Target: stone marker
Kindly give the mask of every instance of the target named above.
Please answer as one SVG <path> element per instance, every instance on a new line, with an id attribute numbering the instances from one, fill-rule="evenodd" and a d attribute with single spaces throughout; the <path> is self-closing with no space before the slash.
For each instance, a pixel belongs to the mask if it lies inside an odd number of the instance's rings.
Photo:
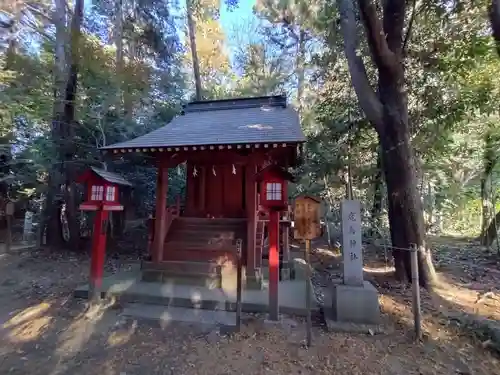
<path id="1" fill-rule="evenodd" d="M 30 241 L 32 236 L 31 237 L 32 232 L 33 220 L 33 212 L 29 211 L 26 211 L 25 214 L 24 224 L 23 233 L 23 240 L 26 241 Z"/>
<path id="2" fill-rule="evenodd" d="M 343 252 L 343 282 L 332 286 L 332 311 L 331 318 L 337 322 L 345 322 L 363 324 L 378 324 L 380 319 L 380 310 L 377 291 L 375 287 L 368 282 L 363 280 L 363 268 L 362 245 L 361 227 L 360 202 L 353 200 L 346 200 L 341 203 L 342 222 Z"/>
<path id="3" fill-rule="evenodd" d="M 343 253 L 343 281 L 345 285 L 359 286 L 363 286 L 363 265 L 362 244 L 361 227 L 360 202 L 355 200 L 346 200 L 341 203 L 342 223 Z"/>

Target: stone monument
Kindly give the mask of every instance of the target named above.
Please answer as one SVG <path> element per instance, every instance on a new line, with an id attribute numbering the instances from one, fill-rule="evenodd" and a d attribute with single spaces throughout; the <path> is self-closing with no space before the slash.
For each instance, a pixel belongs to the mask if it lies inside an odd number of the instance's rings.
<path id="1" fill-rule="evenodd" d="M 356 200 L 346 200 L 341 203 L 342 225 L 342 230 L 343 278 L 342 283 L 333 286 L 332 301 L 333 316 L 334 320 L 339 321 L 366 324 L 377 324 L 380 319 L 380 310 L 377 290 L 371 283 L 363 279 L 363 263 L 360 208 L 360 202 Z"/>
<path id="2" fill-rule="evenodd" d="M 26 211 L 25 214 L 23 230 L 23 241 L 28 242 L 32 241 L 33 216 L 33 212 L 29 211 Z"/>

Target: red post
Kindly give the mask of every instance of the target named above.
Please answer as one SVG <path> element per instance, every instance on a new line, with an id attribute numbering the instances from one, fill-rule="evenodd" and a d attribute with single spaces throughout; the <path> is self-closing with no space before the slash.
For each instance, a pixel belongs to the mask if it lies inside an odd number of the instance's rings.
<path id="1" fill-rule="evenodd" d="M 93 238 L 91 260 L 89 291 L 89 299 L 93 301 L 98 301 L 101 297 L 103 273 L 104 271 L 105 251 L 106 243 L 107 227 L 109 211 L 105 211 L 100 208 L 96 211 L 94 221 Z"/>
<path id="2" fill-rule="evenodd" d="M 168 181 L 168 168 L 160 163 L 158 170 L 158 174 L 156 194 L 156 204 L 155 225 L 152 252 L 152 262 L 161 262 L 163 258 L 164 244 L 166 232 L 165 234 L 167 215 L 167 203 Z"/>
<path id="3" fill-rule="evenodd" d="M 279 211 L 275 210 L 270 210 L 269 217 L 270 218 L 269 225 L 269 310 L 269 320 L 278 320 L 279 314 L 278 292 L 279 272 Z"/>

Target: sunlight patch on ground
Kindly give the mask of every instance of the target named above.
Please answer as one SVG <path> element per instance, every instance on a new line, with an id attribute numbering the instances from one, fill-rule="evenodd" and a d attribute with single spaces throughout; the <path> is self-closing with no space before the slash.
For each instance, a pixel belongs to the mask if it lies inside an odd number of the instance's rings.
<path id="1" fill-rule="evenodd" d="M 337 258 L 335 257 L 339 257 L 342 255 L 338 252 L 335 252 L 327 248 L 317 247 L 315 251 L 316 254 L 319 255 L 332 257 Z"/>
<path id="2" fill-rule="evenodd" d="M 487 318 L 500 319 L 500 300 L 497 294 L 483 299 L 481 298 L 485 291 L 481 292 L 476 290 L 472 290 L 466 287 L 448 281 L 446 277 L 440 277 L 440 282 L 432 289 L 438 296 L 454 305 L 456 305 L 462 310 L 468 313 L 473 313 Z M 442 309 L 446 307 L 440 306 Z"/>
<path id="3" fill-rule="evenodd" d="M 47 312 L 47 310 L 51 307 L 51 303 L 43 302 L 41 303 L 27 308 L 20 312 L 3 324 L 3 328 L 7 329 L 18 325 L 36 317 L 42 314 Z"/>
<path id="4" fill-rule="evenodd" d="M 92 312 L 92 317 L 89 318 L 89 312 L 76 317 L 74 321 L 69 326 L 69 327 L 62 332 L 59 338 L 59 343 L 56 354 L 62 358 L 77 352 L 83 348 L 95 330 L 96 324 L 101 318 L 104 312 L 102 311 L 97 311 L 97 306 L 95 311 Z"/>
<path id="5" fill-rule="evenodd" d="M 52 303 L 45 302 L 27 308 L 18 313 L 2 325 L 2 329 L 9 331 L 6 336 L 11 343 L 22 343 L 34 340 L 38 338 L 46 331 L 53 319 L 51 315 L 46 315 Z"/>
<path id="6" fill-rule="evenodd" d="M 51 316 L 42 316 L 40 317 L 36 317 L 28 321 L 14 327 L 10 331 L 7 336 L 11 343 L 22 343 L 31 341 L 39 338 L 46 330 L 49 326 L 53 319 Z"/>
<path id="7" fill-rule="evenodd" d="M 396 318 L 400 324 L 402 324 L 407 327 L 410 331 L 414 332 L 415 327 L 411 302 L 407 303 L 403 303 L 388 295 L 381 295 L 380 298 L 381 307 L 383 312 Z M 426 318 L 426 314 L 422 313 L 422 332 L 429 337 L 434 340 L 448 341 L 456 338 L 454 334 L 448 330 L 444 328 L 444 326 L 438 323 L 433 319 Z"/>
<path id="8" fill-rule="evenodd" d="M 127 329 L 123 331 L 118 331 L 112 332 L 107 341 L 108 341 L 108 345 L 112 347 L 123 345 L 129 342 L 132 337 L 136 331 L 137 327 L 137 322 L 133 321 L 135 322 Z"/>
<path id="9" fill-rule="evenodd" d="M 368 267 L 366 266 L 362 269 L 366 272 L 378 274 L 383 274 L 390 273 L 395 271 L 395 268 L 393 267 Z"/>

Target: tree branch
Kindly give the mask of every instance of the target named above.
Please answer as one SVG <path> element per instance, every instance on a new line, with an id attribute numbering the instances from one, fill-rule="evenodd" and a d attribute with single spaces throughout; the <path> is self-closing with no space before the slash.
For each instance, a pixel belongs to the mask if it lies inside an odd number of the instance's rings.
<path id="1" fill-rule="evenodd" d="M 492 29 L 492 33 L 496 44 L 497 51 L 500 57 L 500 0 L 492 0 L 489 9 L 489 16 L 491 24 Z"/>
<path id="2" fill-rule="evenodd" d="M 27 10 L 33 14 L 42 18 L 47 21 L 52 22 L 53 22 L 53 20 L 50 15 L 45 12 L 32 4 L 27 3 L 25 4 L 26 10 Z"/>
<path id="3" fill-rule="evenodd" d="M 341 31 L 343 35 L 344 43 L 344 50 L 347 60 L 352 84 L 357 95 L 360 106 L 365 113 L 369 121 L 380 131 L 383 126 L 383 107 L 372 87 L 369 82 L 364 63 L 360 55 L 358 55 L 359 45 L 354 9 L 352 0 L 338 0 L 338 7 L 341 19 Z"/>
<path id="4" fill-rule="evenodd" d="M 412 0 L 412 12 L 408 25 L 403 43 L 402 51 L 404 53 L 407 47 L 409 40 L 410 39 L 413 25 L 416 15 L 417 11 L 416 8 L 417 0 Z"/>
<path id="5" fill-rule="evenodd" d="M 377 10 L 373 0 L 358 0 L 359 7 L 366 33 L 369 46 L 372 56 L 374 62 L 379 69 L 386 70 L 394 70 L 397 65 L 397 60 L 394 52 L 389 47 L 381 20 L 380 19 L 377 14 Z M 387 3 L 391 2 L 389 0 L 385 2 Z M 388 6 L 384 6 L 384 10 Z"/>
<path id="6" fill-rule="evenodd" d="M 388 49 L 392 51 L 395 55 L 400 56 L 402 51 L 403 43 L 403 35 L 406 6 L 406 0 L 387 0 L 384 2 L 383 13 L 383 30 L 385 33 L 385 39 L 387 43 Z"/>

